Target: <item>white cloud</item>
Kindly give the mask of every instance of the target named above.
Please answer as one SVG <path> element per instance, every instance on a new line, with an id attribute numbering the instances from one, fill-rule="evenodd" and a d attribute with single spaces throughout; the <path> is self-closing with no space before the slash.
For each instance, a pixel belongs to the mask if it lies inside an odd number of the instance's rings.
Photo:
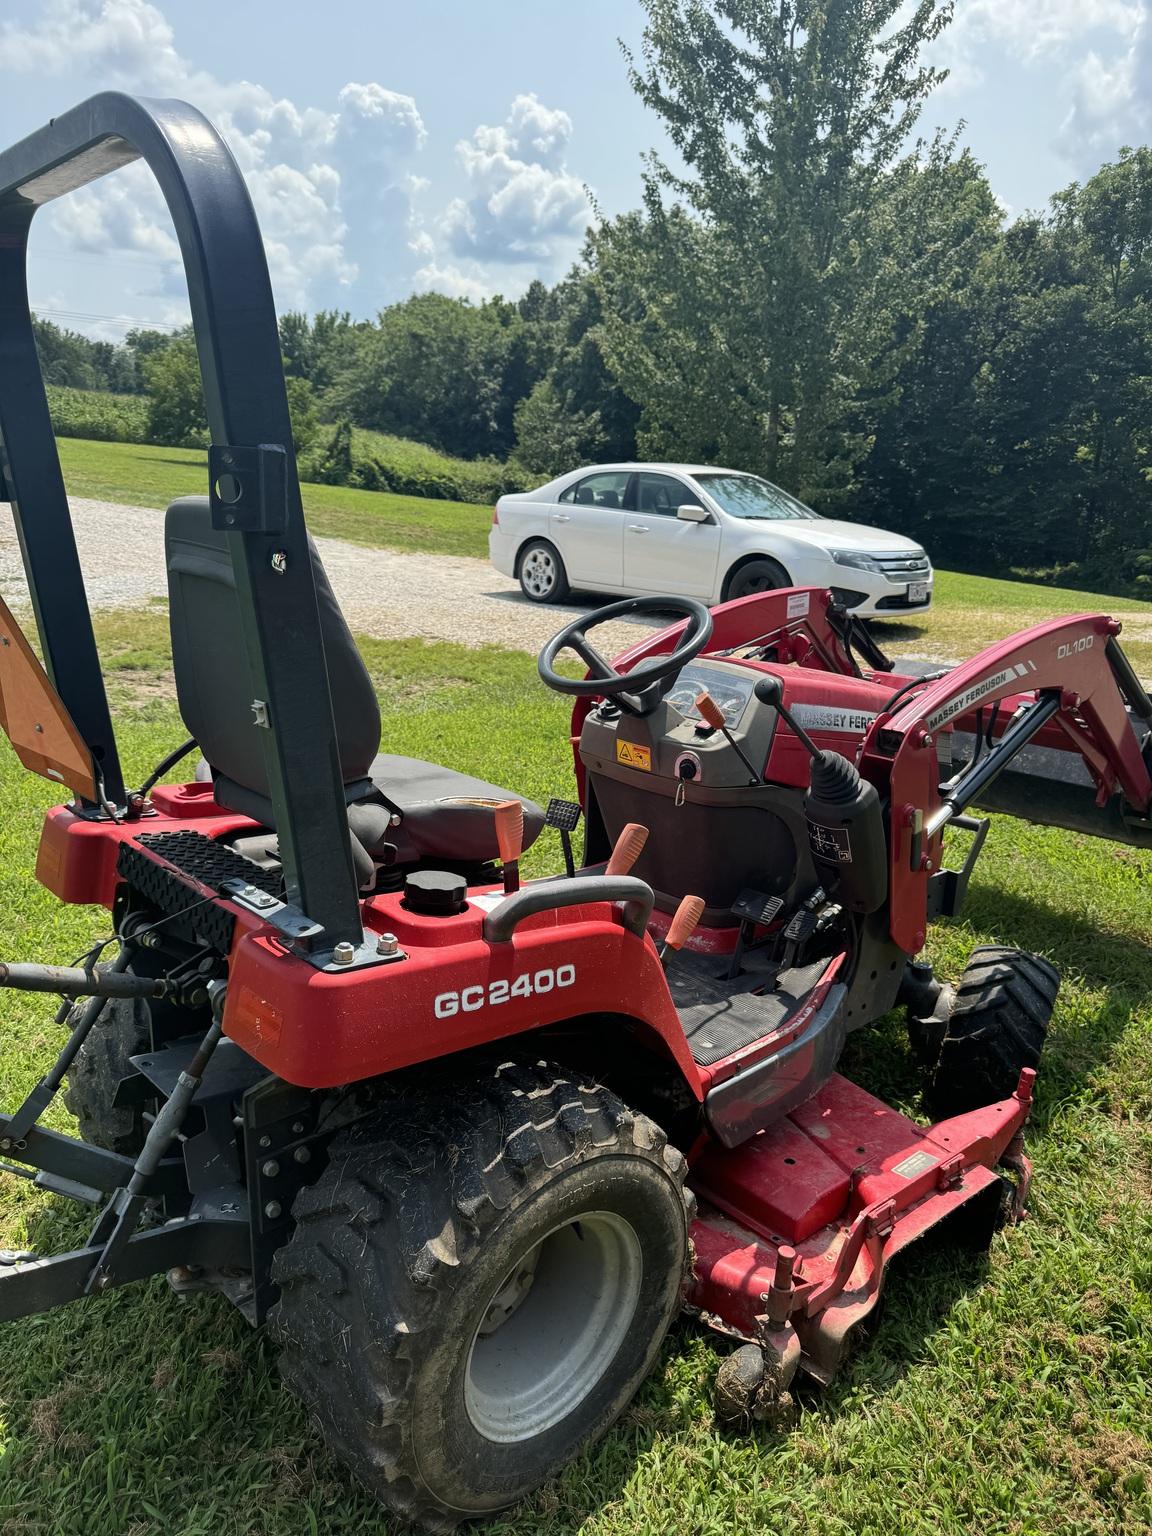
<path id="1" fill-rule="evenodd" d="M 1008 62 L 1026 69 L 1043 68 L 1045 94 L 1063 94 L 1070 105 L 1053 147 L 1082 174 L 1090 173 L 1125 141 L 1146 137 L 1152 127 L 1149 108 L 1152 101 L 1152 0 L 958 0 L 955 19 L 931 51 L 933 61 L 951 71 L 944 88 L 953 98 L 977 88 L 993 65 Z"/>
<path id="2" fill-rule="evenodd" d="M 954 20 L 932 50 L 933 61 L 948 68 L 951 74 L 943 89 L 954 96 L 980 84 L 990 58 L 1008 57 L 1027 66 L 1044 61 L 1069 63 L 1083 54 L 1088 39 L 1119 40 L 1131 38 L 1145 11 L 1147 0 L 959 0 Z"/>
<path id="3" fill-rule="evenodd" d="M 495 290 L 478 269 L 467 271 L 450 264 L 444 266 L 433 260 L 414 273 L 414 285 L 417 292 L 434 291 L 458 298 L 479 302 L 491 296 Z"/>
<path id="4" fill-rule="evenodd" d="M 1152 136 L 1152 14 L 1144 13 L 1129 46 L 1121 56 L 1107 60 L 1093 50 L 1081 62 L 1076 71 L 1072 106 L 1061 128 L 1060 145 L 1080 174 L 1090 174 L 1102 160 L 1113 158 L 1121 145 L 1146 143 Z"/>
<path id="5" fill-rule="evenodd" d="M 66 75 L 154 95 L 174 95 L 194 102 L 220 130 L 244 171 L 263 230 L 274 289 L 279 307 L 349 307 L 367 314 L 403 292 L 409 276 L 408 240 L 413 233 L 409 163 L 419 152 L 427 135 L 414 99 L 373 82 L 350 82 L 340 91 L 335 110 L 298 105 L 248 81 L 225 81 L 194 67 L 179 54 L 171 24 L 149 0 L 47 0 L 34 23 L 0 23 L 0 71 Z M 85 250 L 143 252 L 172 266 L 159 291 L 179 285 L 176 243 L 160 193 L 148 173 L 132 168 L 56 204 L 49 214 L 64 239 Z"/>
<path id="6" fill-rule="evenodd" d="M 568 172 L 563 161 L 573 127 L 566 112 L 550 109 L 531 94 L 517 96 L 503 125 L 477 127 L 471 139 L 459 142 L 456 153 L 470 185 L 469 197 L 451 201 L 442 216 L 441 229 L 453 255 L 503 263 L 549 263 L 554 257 L 556 246 L 576 241 L 590 222 L 591 211 L 583 184 Z"/>

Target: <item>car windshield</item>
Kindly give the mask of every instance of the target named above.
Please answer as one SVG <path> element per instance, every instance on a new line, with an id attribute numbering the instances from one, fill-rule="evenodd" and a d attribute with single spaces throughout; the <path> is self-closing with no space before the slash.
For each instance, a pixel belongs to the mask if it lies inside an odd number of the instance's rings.
<path id="1" fill-rule="evenodd" d="M 785 520 L 801 519 L 818 521 L 819 515 L 778 486 L 754 476 L 743 474 L 717 474 L 697 474 L 694 479 L 728 514 L 742 519 Z"/>

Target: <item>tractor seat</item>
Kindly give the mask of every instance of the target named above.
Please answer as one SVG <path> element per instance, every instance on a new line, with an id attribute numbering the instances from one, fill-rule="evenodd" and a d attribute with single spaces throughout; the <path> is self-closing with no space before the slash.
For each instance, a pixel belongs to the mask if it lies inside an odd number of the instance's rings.
<path id="1" fill-rule="evenodd" d="M 524 807 L 525 848 L 538 836 L 545 816 L 538 805 L 499 787 L 435 763 L 379 753 L 381 724 L 375 691 L 335 597 L 315 546 L 309 538 L 339 756 L 354 841 L 376 862 L 386 861 L 389 845 L 396 850 L 392 863 L 437 859 L 456 864 L 479 864 L 498 857 L 492 805 L 518 798 Z M 269 828 L 275 827 L 261 732 L 253 723 L 252 700 L 258 695 L 249 672 L 238 597 L 225 533 L 212 528 L 208 497 L 183 497 L 172 503 L 165 517 L 165 538 L 174 674 L 181 716 L 210 766 L 216 802 Z"/>

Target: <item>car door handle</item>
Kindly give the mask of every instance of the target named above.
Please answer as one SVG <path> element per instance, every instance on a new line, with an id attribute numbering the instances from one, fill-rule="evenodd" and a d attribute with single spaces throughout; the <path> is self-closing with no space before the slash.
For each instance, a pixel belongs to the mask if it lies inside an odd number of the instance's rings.
<path id="1" fill-rule="evenodd" d="M 554 515 L 554 521 L 561 523 L 565 523 L 571 520 L 570 514 L 558 513 Z"/>
<path id="2" fill-rule="evenodd" d="M 647 526 L 643 525 L 628 525 L 628 531 L 639 534 L 646 534 L 649 530 Z"/>

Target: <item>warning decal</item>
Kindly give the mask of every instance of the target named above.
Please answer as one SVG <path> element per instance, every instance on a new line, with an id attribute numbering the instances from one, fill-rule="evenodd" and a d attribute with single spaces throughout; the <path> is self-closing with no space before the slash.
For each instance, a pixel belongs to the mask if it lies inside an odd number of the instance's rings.
<path id="1" fill-rule="evenodd" d="M 790 620 L 807 616 L 810 609 L 810 594 L 806 592 L 799 592 L 789 596 L 787 600 L 787 619 Z"/>
<path id="2" fill-rule="evenodd" d="M 616 755 L 618 762 L 627 766 L 647 772 L 651 772 L 651 750 L 648 746 L 621 740 L 616 741 Z"/>
<path id="3" fill-rule="evenodd" d="M 852 862 L 852 853 L 848 828 L 830 828 L 808 820 L 807 824 L 809 841 L 812 853 L 822 859 L 846 864 Z"/>

